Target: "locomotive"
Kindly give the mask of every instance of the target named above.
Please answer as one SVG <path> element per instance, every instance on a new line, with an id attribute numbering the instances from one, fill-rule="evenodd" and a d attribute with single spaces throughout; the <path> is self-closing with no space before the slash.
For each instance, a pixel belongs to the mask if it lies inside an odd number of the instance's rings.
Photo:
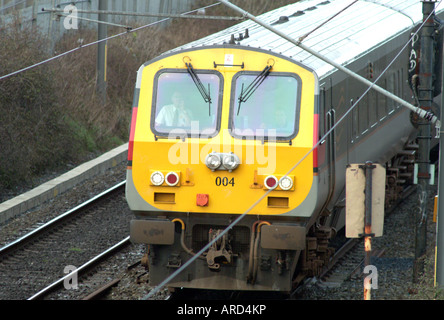
<path id="1" fill-rule="evenodd" d="M 335 251 L 328 243 L 344 225 L 345 171 L 348 164 L 370 161 L 384 164 L 388 170 L 387 194 L 395 198 L 404 174 L 410 174 L 413 152 L 409 149 L 417 131 L 410 111 L 374 91 L 370 91 L 344 121 L 336 123 L 365 90 L 365 86 L 338 70 L 251 21 L 245 21 L 227 29 L 169 51 L 142 65 L 137 72 L 129 140 L 126 191 L 127 203 L 136 216 L 129 225 L 132 242 L 147 244 L 147 262 L 150 274 L 150 285 L 156 286 L 192 258 L 197 258 L 167 284 L 171 287 L 228 290 L 247 290 L 288 292 L 305 277 L 319 275 Z M 358 1 L 329 21 L 332 14 L 350 5 L 351 0 L 304 0 L 263 14 L 259 18 L 296 39 L 305 35 L 304 44 L 368 79 L 376 79 L 409 40 L 412 32 L 422 20 L 421 4 L 418 0 L 386 1 Z M 399 56 L 379 80 L 379 85 L 405 100 L 412 100 L 412 90 L 409 82 L 412 64 L 410 51 Z M 227 227 L 245 212 L 244 217 L 226 232 Z M 209 249 L 195 257 L 210 242 Z"/>

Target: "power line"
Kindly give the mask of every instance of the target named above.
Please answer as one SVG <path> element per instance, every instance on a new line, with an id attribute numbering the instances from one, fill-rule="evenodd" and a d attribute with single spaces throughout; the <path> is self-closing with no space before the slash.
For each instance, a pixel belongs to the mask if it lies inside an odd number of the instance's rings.
<path id="1" fill-rule="evenodd" d="M 323 26 L 336 17 L 354 4 L 360 0 L 356 0 L 350 4 L 335 14 L 325 21 L 315 28 L 299 38 L 299 42 L 301 42 L 307 37 L 314 32 Z"/>
<path id="2" fill-rule="evenodd" d="M 0 80 L 2 80 L 39 66 L 57 59 L 81 49 L 98 44 L 105 41 L 125 35 L 129 33 L 135 32 L 143 29 L 169 20 L 171 18 L 164 18 L 164 19 L 139 27 L 102 39 L 77 47 L 37 63 L 10 73 L 2 76 L 0 76 Z M 219 3 L 215 3 L 210 5 L 183 13 L 180 15 L 185 15 L 196 12 L 200 10 L 209 8 L 221 4 Z"/>
<path id="3" fill-rule="evenodd" d="M 270 189 L 265 193 L 244 212 L 237 218 L 225 229 L 184 264 L 147 294 L 143 299 L 148 300 L 158 292 L 175 277 L 180 273 L 221 238 L 239 222 L 259 203 L 273 190 Z M 402 48 L 398 53 L 381 73 L 375 80 L 345 113 L 318 141 L 300 160 L 292 166 L 283 177 L 287 176 L 307 157 L 319 146 L 321 142 L 325 140 L 336 128 L 350 113 L 371 89 L 375 86 L 377 81 L 382 77 L 401 54 L 407 47 L 424 25 L 425 20 Z M 429 18 L 436 10 L 436 9 L 443 0 L 441 0 L 430 15 Z"/>
<path id="4" fill-rule="evenodd" d="M 77 9 L 76 12 L 78 13 L 99 14 L 122 15 L 134 16 L 147 17 L 152 17 L 175 18 L 197 19 L 216 20 L 222 20 L 237 21 L 246 19 L 242 16 L 212 16 L 197 14 L 199 15 L 190 15 L 184 16 L 184 14 L 177 14 L 155 13 L 146 13 L 132 12 L 118 11 L 96 10 L 85 10 Z M 42 8 L 42 11 L 47 12 L 64 13 L 64 10 L 60 9 L 52 8 L 54 9 L 48 9 Z"/>
<path id="5" fill-rule="evenodd" d="M 433 122 L 440 126 L 440 120 L 432 113 L 424 110 L 413 105 L 382 88 L 363 77 L 348 69 L 342 65 L 302 44 L 301 41 L 297 41 L 292 38 L 283 32 L 265 23 L 249 13 L 226 0 L 219 0 L 225 5 L 241 13 L 253 21 L 286 40 L 290 42 L 316 57 L 329 64 L 353 78 L 368 86 L 372 86 L 375 90 L 402 105 L 410 109 L 423 118 Z"/>
<path id="6" fill-rule="evenodd" d="M 72 19 L 75 19 L 82 20 L 95 23 L 102 24 L 119 27 L 124 28 L 128 30 L 131 30 L 132 28 L 131 26 L 123 25 L 109 22 L 91 19 L 83 17 L 76 17 Z M 69 14 L 57 11 L 55 12 L 59 12 L 58 15 L 66 17 L 70 17 L 70 15 Z M 107 14 L 106 10 L 105 12 L 104 10 L 103 14 Z M 51 10 L 47 10 L 45 11 L 49 11 Z"/>

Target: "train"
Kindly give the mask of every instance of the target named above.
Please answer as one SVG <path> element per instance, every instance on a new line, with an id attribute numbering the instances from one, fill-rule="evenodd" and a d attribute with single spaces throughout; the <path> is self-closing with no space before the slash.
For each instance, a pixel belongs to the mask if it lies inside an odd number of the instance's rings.
<path id="1" fill-rule="evenodd" d="M 348 164 L 370 161 L 381 164 L 387 169 L 386 204 L 394 201 L 403 185 L 412 176 L 417 128 L 413 112 L 372 89 L 362 98 L 367 86 L 252 21 L 246 20 L 226 29 L 166 52 L 143 64 L 137 72 L 130 128 L 126 185 L 126 200 L 135 217 L 130 223 L 130 238 L 135 243 L 146 244 L 145 262 L 149 270 L 151 287 L 158 285 L 192 259 L 191 263 L 168 282 L 168 287 L 220 290 L 289 292 L 306 277 L 320 276 L 335 251 L 330 242 L 345 225 L 345 172 Z M 381 76 L 377 84 L 406 101 L 413 101 L 415 88 L 411 84 L 417 61 L 413 45 L 401 51 L 423 19 L 421 2 L 416 0 L 358 0 L 303 0 L 260 15 L 258 19 L 301 41 L 307 46 L 371 81 Z M 338 121 L 359 98 L 359 103 L 343 121 Z M 442 17 L 443 11 L 438 9 L 435 16 Z"/>

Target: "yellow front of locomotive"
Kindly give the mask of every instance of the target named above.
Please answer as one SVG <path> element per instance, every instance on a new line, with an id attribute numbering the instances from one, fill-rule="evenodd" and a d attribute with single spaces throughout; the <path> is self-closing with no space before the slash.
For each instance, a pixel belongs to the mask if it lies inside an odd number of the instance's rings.
<path id="1" fill-rule="evenodd" d="M 130 136 L 126 194 L 129 205 L 139 218 L 131 222 L 132 241 L 150 244 L 150 271 L 152 284 L 160 283 L 173 269 L 178 268 L 238 216 L 247 212 L 245 219 L 230 231 L 230 235 L 211 247 L 192 268 L 174 279 L 171 286 L 218 289 L 263 290 L 286 290 L 295 266 L 296 253 L 305 248 L 305 228 L 297 222 L 310 217 L 315 210 L 317 186 L 317 156 L 310 151 L 317 138 L 317 118 L 315 104 L 317 80 L 314 73 L 282 56 L 259 50 L 236 46 L 215 46 L 177 52 L 161 57 L 142 66 L 138 74 Z M 251 252 L 253 233 L 262 231 L 261 254 L 274 263 L 276 254 L 288 265 L 287 276 L 283 278 L 281 268 L 267 267 L 267 262 L 259 270 L 251 271 Z M 262 201 L 251 207 L 262 196 Z M 297 168 L 288 172 L 298 162 Z"/>

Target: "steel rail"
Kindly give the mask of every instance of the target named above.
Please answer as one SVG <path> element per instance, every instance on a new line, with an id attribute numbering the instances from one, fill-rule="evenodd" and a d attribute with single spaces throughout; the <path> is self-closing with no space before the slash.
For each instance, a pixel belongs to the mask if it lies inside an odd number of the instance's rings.
<path id="1" fill-rule="evenodd" d="M 104 196 L 120 188 L 125 185 L 126 181 L 123 181 L 88 200 L 77 206 L 60 215 L 41 226 L 33 230 L 25 235 L 14 241 L 0 248 L 0 257 L 5 255 L 15 250 L 19 247 L 35 238 L 48 230 L 72 217 L 77 211 L 86 207 L 92 204 L 100 199 Z"/>
<path id="2" fill-rule="evenodd" d="M 36 300 L 49 293 L 64 283 L 65 280 L 72 278 L 74 274 L 78 274 L 83 271 L 93 266 L 100 261 L 105 258 L 111 255 L 115 251 L 120 249 L 131 243 L 130 241 L 130 237 L 128 236 L 116 244 L 101 253 L 84 264 L 72 272 L 63 277 L 44 288 L 26 300 Z"/>
<path id="3" fill-rule="evenodd" d="M 146 295 L 143 299 L 147 300 L 154 296 L 160 289 L 171 281 L 175 277 L 192 263 L 199 256 L 209 249 L 209 247 L 217 241 L 223 236 L 240 221 L 260 202 L 273 190 L 271 188 L 258 199 L 243 213 L 236 218 L 228 227 L 205 246 L 197 253 L 178 269 L 166 278 Z M 290 168 L 284 176 L 289 175 L 310 153 L 314 151 L 327 136 L 342 122 L 361 100 L 369 90 L 373 88 L 382 75 L 386 72 L 388 68 L 405 48 L 405 45 L 398 54 L 398 55 L 381 74 L 375 81 L 375 83 L 369 82 L 370 84 L 366 90 L 359 98 L 331 128 L 314 145 L 305 155 Z M 295 40 L 289 37 L 272 27 L 262 22 L 247 12 L 225 0 L 221 0 L 220 2 L 235 10 L 240 11 L 245 16 L 268 29 L 274 32 L 276 31 L 278 35 L 282 35 L 284 39 L 286 39 L 294 44 L 298 45 Z M 340 70 L 345 69 L 349 73 L 356 74 L 342 66 L 328 59 L 326 59 L 339 67 Z M 438 119 L 435 123 L 438 133 L 440 129 L 440 122 Z M 408 104 L 413 107 L 418 114 L 424 110 Z M 393 95 L 395 97 L 403 102 L 408 103 L 401 99 Z M 385 93 L 392 94 L 381 88 Z M 430 113 L 426 113 L 427 117 L 431 115 Z M 315 56 L 320 55 L 316 53 Z M 309 50 L 314 52 L 313 50 L 309 49 Z"/>
<path id="4" fill-rule="evenodd" d="M 361 239 L 355 238 L 351 238 L 342 246 L 340 248 L 329 261 L 326 267 L 323 271 L 319 276 L 319 278 L 324 278 L 327 274 L 337 263 L 340 260 L 352 249 L 360 242 L 361 242 Z"/>

